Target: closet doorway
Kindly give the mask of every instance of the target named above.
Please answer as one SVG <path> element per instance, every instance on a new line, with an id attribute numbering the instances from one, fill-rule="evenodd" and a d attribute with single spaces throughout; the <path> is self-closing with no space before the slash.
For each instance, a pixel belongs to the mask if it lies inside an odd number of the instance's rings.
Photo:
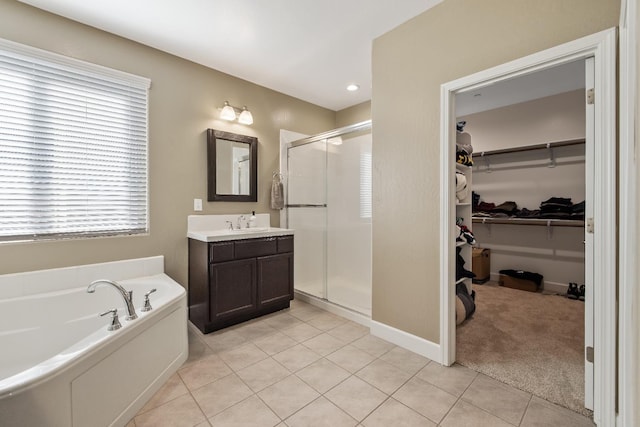
<path id="1" fill-rule="evenodd" d="M 441 158 L 442 162 L 441 212 L 443 220 L 441 239 L 442 253 L 450 255 L 441 262 L 441 338 L 442 362 L 447 366 L 456 360 L 455 287 L 456 232 L 455 221 L 457 211 L 455 193 L 455 176 L 456 96 L 468 95 L 480 89 L 516 81 L 524 76 L 532 77 L 549 69 L 577 62 L 585 64 L 585 87 L 594 89 L 597 96 L 595 103 L 586 100 L 584 175 L 584 190 L 586 203 L 584 232 L 585 256 L 584 282 L 586 286 L 584 323 L 585 407 L 594 410 L 594 421 L 605 424 L 615 418 L 615 249 L 615 31 L 609 30 L 550 49 L 443 85 L 442 96 Z M 526 87 L 518 84 L 510 92 L 526 97 Z M 553 148 L 549 147 L 550 163 L 556 162 Z M 541 227 L 540 233 L 558 233 L 550 228 Z M 481 163 L 490 168 L 490 160 L 486 162 Z M 546 140 L 539 143 L 555 142 Z"/>

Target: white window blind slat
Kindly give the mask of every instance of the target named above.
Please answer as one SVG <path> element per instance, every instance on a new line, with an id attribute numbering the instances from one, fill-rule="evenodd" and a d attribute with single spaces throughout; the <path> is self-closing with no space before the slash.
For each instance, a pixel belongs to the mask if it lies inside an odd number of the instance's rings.
<path id="1" fill-rule="evenodd" d="M 6 41 L 0 41 L 0 241 L 27 240 L 146 233 L 148 229 L 147 136 L 149 80 Z"/>

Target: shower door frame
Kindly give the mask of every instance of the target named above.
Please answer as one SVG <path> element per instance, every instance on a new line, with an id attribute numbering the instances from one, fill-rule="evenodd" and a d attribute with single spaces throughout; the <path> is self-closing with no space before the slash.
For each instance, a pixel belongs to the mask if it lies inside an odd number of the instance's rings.
<path id="1" fill-rule="evenodd" d="M 318 134 L 306 137 L 285 143 L 281 141 L 281 167 L 284 162 L 287 162 L 287 178 L 285 181 L 285 207 L 283 210 L 284 215 L 281 214 L 281 224 L 284 218 L 285 227 L 289 228 L 289 215 L 288 208 L 291 207 L 323 208 L 327 209 L 327 221 L 329 207 L 325 198 L 325 204 L 289 204 L 289 187 L 289 178 L 288 151 L 293 148 L 329 139 L 346 135 L 360 131 L 370 131 L 372 127 L 372 120 L 364 121 Z M 307 294 L 311 296 L 335 305 L 341 308 L 363 316 L 368 316 L 351 308 L 337 304 L 329 299 L 327 270 L 328 272 L 328 257 L 326 255 L 324 265 L 323 296 L 319 297 L 312 294 Z M 324 248 L 326 252 L 328 242 L 326 237 L 327 227 L 326 223 L 325 228 Z M 297 291 L 306 295 L 305 291 L 297 289 Z M 361 321 L 361 319 L 353 319 L 351 320 Z"/>

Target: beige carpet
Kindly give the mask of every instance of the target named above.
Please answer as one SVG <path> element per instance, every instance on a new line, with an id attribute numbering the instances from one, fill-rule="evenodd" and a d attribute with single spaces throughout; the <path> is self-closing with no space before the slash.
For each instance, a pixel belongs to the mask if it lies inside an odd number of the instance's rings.
<path id="1" fill-rule="evenodd" d="M 501 287 L 493 282 L 482 285 L 473 285 L 476 295 L 476 311 L 474 316 L 457 327 L 457 362 L 500 381 L 585 415 L 591 415 L 590 411 L 584 408 L 584 370 L 583 353 L 584 331 L 584 302 L 571 300 L 563 296 L 541 294 Z"/>

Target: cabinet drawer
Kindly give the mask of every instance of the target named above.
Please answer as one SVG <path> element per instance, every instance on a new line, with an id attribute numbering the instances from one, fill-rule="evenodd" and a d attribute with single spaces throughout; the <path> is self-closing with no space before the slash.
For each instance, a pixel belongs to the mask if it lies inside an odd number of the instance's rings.
<path id="1" fill-rule="evenodd" d="M 235 242 L 235 259 L 240 259 L 256 257 L 274 254 L 277 253 L 277 241 L 275 237 L 269 237 L 271 238 L 243 240 Z"/>
<path id="2" fill-rule="evenodd" d="M 234 259 L 234 242 L 219 242 L 215 243 L 209 243 L 209 263 L 219 262 L 230 261 Z"/>
<path id="3" fill-rule="evenodd" d="M 278 242 L 277 247 L 277 251 L 278 253 L 282 253 L 293 252 L 294 244 L 294 240 L 293 236 L 286 236 L 282 237 L 278 237 L 277 240 Z"/>

